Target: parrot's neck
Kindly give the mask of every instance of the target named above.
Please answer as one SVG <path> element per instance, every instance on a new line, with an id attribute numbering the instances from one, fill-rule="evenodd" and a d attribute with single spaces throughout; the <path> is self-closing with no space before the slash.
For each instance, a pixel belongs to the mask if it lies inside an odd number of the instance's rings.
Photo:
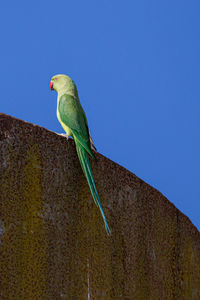
<path id="1" fill-rule="evenodd" d="M 63 88 L 58 90 L 58 98 L 59 98 L 65 94 L 70 95 L 76 98 L 78 98 L 78 94 L 77 90 L 75 86 L 66 86 L 68 87 L 63 87 Z"/>

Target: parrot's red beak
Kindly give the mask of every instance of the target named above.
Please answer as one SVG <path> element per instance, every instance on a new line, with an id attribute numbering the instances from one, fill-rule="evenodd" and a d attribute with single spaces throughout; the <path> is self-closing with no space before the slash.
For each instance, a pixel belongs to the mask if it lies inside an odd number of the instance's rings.
<path id="1" fill-rule="evenodd" d="M 53 86 L 53 82 L 51 81 L 50 80 L 49 88 L 52 90 L 54 90 Z"/>

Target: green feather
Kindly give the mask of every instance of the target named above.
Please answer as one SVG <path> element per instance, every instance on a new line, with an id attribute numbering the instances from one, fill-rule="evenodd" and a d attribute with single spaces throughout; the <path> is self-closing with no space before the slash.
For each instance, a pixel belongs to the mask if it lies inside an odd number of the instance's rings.
<path id="1" fill-rule="evenodd" d="M 110 234 L 110 230 L 108 225 L 107 222 L 106 218 L 104 214 L 103 209 L 101 205 L 96 187 L 93 176 L 89 159 L 88 154 L 84 148 L 82 146 L 77 140 L 78 139 L 74 138 L 76 146 L 77 152 L 81 166 L 87 180 L 95 203 L 99 208 L 103 218 L 105 225 L 106 230 L 108 235 Z"/>
<path id="2" fill-rule="evenodd" d="M 74 136 L 76 137 L 79 142 L 91 156 L 96 160 L 95 156 L 92 151 L 90 146 L 89 133 L 88 125 L 87 124 L 85 114 L 81 105 L 79 99 L 67 94 L 63 94 L 59 99 L 58 110 L 59 116 L 62 122 L 69 127 Z M 64 125 L 61 122 L 62 126 Z"/>

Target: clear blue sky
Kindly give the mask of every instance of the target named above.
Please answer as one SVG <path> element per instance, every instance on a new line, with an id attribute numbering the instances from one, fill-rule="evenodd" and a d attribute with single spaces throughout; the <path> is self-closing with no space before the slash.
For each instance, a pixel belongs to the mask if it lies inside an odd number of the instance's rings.
<path id="1" fill-rule="evenodd" d="M 200 228 L 200 87 L 200 0 L 171 0 L 163 1 L 157 0 L 119 1 L 115 0 L 43 1 L 1 1 L 0 9 L 1 42 L 0 53 L 1 111 L 14 116 L 39 125 L 56 132 L 63 132 L 56 118 L 56 94 L 48 89 L 51 76 L 60 73 L 68 74 L 77 84 L 81 101 L 87 115 L 91 132 L 99 152 L 125 167 L 160 191 L 184 213 L 190 218 L 194 225 Z"/>

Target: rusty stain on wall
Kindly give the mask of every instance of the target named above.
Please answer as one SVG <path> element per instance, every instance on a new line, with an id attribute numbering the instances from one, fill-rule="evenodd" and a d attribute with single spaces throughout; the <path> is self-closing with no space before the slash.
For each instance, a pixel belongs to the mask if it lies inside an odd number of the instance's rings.
<path id="1" fill-rule="evenodd" d="M 75 151 L 74 142 L 38 126 L 14 118 L 0 113 L 0 299 L 109 299 L 200 299 L 200 234 L 190 220 L 159 192 L 127 170 L 98 153 L 98 162 L 91 161 L 93 171 L 100 198 L 112 232 L 111 237 L 107 237 L 101 216 L 93 201 L 85 178 L 83 174 Z"/>

